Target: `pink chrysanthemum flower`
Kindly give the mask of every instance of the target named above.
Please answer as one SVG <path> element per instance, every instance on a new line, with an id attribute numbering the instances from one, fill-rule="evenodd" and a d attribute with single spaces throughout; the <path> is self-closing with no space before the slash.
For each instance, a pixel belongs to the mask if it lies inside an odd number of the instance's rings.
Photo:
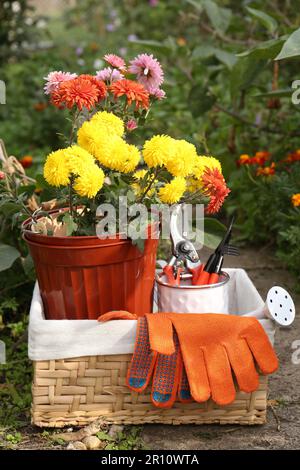
<path id="1" fill-rule="evenodd" d="M 166 95 L 165 91 L 159 88 L 158 88 L 154 90 L 150 93 L 152 97 L 153 95 L 157 100 L 161 100 L 165 98 L 166 96 Z"/>
<path id="2" fill-rule="evenodd" d="M 107 83 L 111 83 L 113 82 L 124 78 L 124 76 L 120 71 L 116 69 L 112 69 L 111 67 L 107 67 L 97 72 L 96 73 L 96 78 L 103 81 Z"/>
<path id="3" fill-rule="evenodd" d="M 128 120 L 126 124 L 126 128 L 128 131 L 132 131 L 136 129 L 138 127 L 137 122 L 133 119 L 129 119 L 131 120 Z"/>
<path id="4" fill-rule="evenodd" d="M 76 73 L 65 72 L 59 71 L 55 71 L 51 72 L 45 77 L 46 83 L 44 87 L 44 91 L 47 95 L 58 89 L 59 85 L 63 82 L 69 80 L 71 80 L 77 77 Z"/>
<path id="5" fill-rule="evenodd" d="M 117 68 L 121 70 L 126 70 L 126 64 L 123 58 L 120 57 L 114 54 L 106 54 L 103 59 L 113 67 Z"/>
<path id="6" fill-rule="evenodd" d="M 137 75 L 137 79 L 146 89 L 149 93 L 153 93 L 156 89 L 160 87 L 164 80 L 164 76 L 163 71 L 160 64 L 157 59 L 153 57 L 153 55 L 144 54 L 140 54 L 134 59 L 130 63 L 129 72 Z"/>

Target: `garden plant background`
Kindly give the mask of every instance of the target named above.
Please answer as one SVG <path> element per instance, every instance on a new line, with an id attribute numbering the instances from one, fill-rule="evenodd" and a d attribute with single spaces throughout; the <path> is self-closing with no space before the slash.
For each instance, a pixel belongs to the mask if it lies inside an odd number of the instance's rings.
<path id="1" fill-rule="evenodd" d="M 154 108 L 144 127 L 131 134 L 131 142 L 136 143 L 156 133 L 164 133 L 176 138 L 184 138 L 195 144 L 201 154 L 213 155 L 220 160 L 231 191 L 219 219 L 224 220 L 234 212 L 237 217 L 236 241 L 242 245 L 269 246 L 283 264 L 295 274 L 295 284 L 300 275 L 300 151 L 299 104 L 291 97 L 296 91 L 291 84 L 300 77 L 299 67 L 300 45 L 300 0 L 278 0 L 241 1 L 201 0 L 81 0 L 54 2 L 20 0 L 0 2 L 0 79 L 6 83 L 6 104 L 0 104 L 0 138 L 4 140 L 8 155 L 14 155 L 26 169 L 27 174 L 38 182 L 19 189 L 19 197 L 38 191 L 44 201 L 51 199 L 52 192 L 40 176 L 46 155 L 61 146 L 61 136 L 69 125 L 63 112 L 51 106 L 43 92 L 44 77 L 52 70 L 69 70 L 79 73 L 91 73 L 104 67 L 103 55 L 108 51 L 129 58 L 141 52 L 153 53 L 162 63 L 165 73 L 164 89 L 168 97 Z M 0 422 L 3 427 L 4 445 L 14 446 L 22 437 L 17 428 L 29 420 L 31 367 L 27 361 L 26 326 L 34 279 L 33 267 L 16 223 L 19 205 L 0 201 L 0 332 L 13 359 L 1 367 L 0 390 Z M 137 437 L 130 435 L 126 442 L 120 435 L 118 445 L 139 446 Z"/>

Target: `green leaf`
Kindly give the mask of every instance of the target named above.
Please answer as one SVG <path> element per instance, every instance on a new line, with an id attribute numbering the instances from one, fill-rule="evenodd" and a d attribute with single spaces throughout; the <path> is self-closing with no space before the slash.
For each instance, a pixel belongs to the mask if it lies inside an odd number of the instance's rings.
<path id="1" fill-rule="evenodd" d="M 250 15 L 254 17 L 256 19 L 265 27 L 271 32 L 269 33 L 274 33 L 278 27 L 278 23 L 277 22 L 273 17 L 266 13 L 260 10 L 255 9 L 250 7 L 246 7 L 246 9 Z"/>
<path id="2" fill-rule="evenodd" d="M 278 55 L 275 58 L 275 60 L 280 60 L 300 55 L 300 28 L 299 28 L 293 32 L 284 43 L 282 48 Z"/>
<path id="3" fill-rule="evenodd" d="M 223 8 L 218 6 L 214 1 L 210 0 L 204 0 L 203 6 L 208 17 L 211 22 L 213 27 L 217 30 L 221 32 L 225 32 L 229 26 L 231 20 L 232 14 L 231 10 L 227 8 Z"/>
<path id="4" fill-rule="evenodd" d="M 257 46 L 241 53 L 237 54 L 237 57 L 250 57 L 254 59 L 264 59 L 264 60 L 277 58 L 277 55 L 281 48 L 284 41 L 284 37 L 280 37 L 282 38 L 268 40 L 261 43 Z"/>
<path id="5" fill-rule="evenodd" d="M 34 280 L 36 277 L 34 263 L 32 258 L 30 254 L 29 253 L 25 259 L 23 259 L 23 268 L 25 273 L 29 279 Z"/>
<path id="6" fill-rule="evenodd" d="M 187 3 L 195 7 L 195 9 L 196 9 L 201 13 L 203 11 L 203 7 L 202 0 L 185 0 L 186 2 Z"/>
<path id="7" fill-rule="evenodd" d="M 164 41 L 161 42 L 153 40 L 146 40 L 136 39 L 130 42 L 133 44 L 138 44 L 142 46 L 152 48 L 150 49 L 156 50 L 156 49 L 161 51 L 162 50 L 169 51 L 170 49 L 170 44 L 169 44 Z"/>
<path id="8" fill-rule="evenodd" d="M 221 62 L 231 69 L 237 61 L 236 55 L 224 50 L 216 48 L 210 45 L 200 45 L 194 49 L 191 56 L 193 61 L 201 59 L 206 59 L 214 56 Z"/>
<path id="9" fill-rule="evenodd" d="M 66 236 L 71 236 L 77 230 L 78 226 L 75 222 L 73 218 L 68 211 L 63 215 L 62 220 L 66 227 Z"/>
<path id="10" fill-rule="evenodd" d="M 280 89 L 254 95 L 252 95 L 252 98 L 260 98 L 264 97 L 268 98 L 275 97 L 281 98 L 279 97 L 290 97 L 291 95 L 291 89 L 289 88 L 285 89 Z"/>
<path id="11" fill-rule="evenodd" d="M 141 253 L 145 252 L 144 251 L 145 245 L 145 239 L 139 238 L 132 240 L 132 244 L 138 248 Z"/>
<path id="12" fill-rule="evenodd" d="M 8 217 L 22 210 L 22 205 L 14 202 L 11 202 L 7 201 L 9 202 L 4 202 L 4 203 L 0 205 L 0 213 L 4 214 L 7 218 Z"/>
<path id="13" fill-rule="evenodd" d="M 215 249 L 218 245 L 223 237 L 226 231 L 226 227 L 220 222 L 214 218 L 204 218 L 204 233 L 200 233 L 197 229 L 197 240 L 203 240 L 203 245 L 211 249 Z"/>
<path id="14" fill-rule="evenodd" d="M 53 187 L 49 185 L 42 174 L 37 174 L 36 177 L 37 186 L 42 189 L 48 189 Z"/>
<path id="15" fill-rule="evenodd" d="M 230 52 L 219 49 L 215 49 L 215 51 L 214 53 L 217 59 L 225 65 L 230 69 L 234 66 L 237 61 L 235 54 L 230 53 Z"/>
<path id="16" fill-rule="evenodd" d="M 260 60 L 254 61 L 249 57 L 245 57 L 238 60 L 232 69 L 230 79 L 230 88 L 231 96 L 234 97 L 239 90 L 243 90 L 247 89 L 262 71 L 266 64 L 264 60 Z"/>
<path id="17" fill-rule="evenodd" d="M 210 94 L 209 90 L 205 86 L 204 88 L 199 86 L 193 86 L 189 94 L 188 100 L 189 102 L 189 107 L 193 117 L 197 117 L 205 113 L 211 109 L 217 99 L 214 96 Z"/>
<path id="18" fill-rule="evenodd" d="M 206 59 L 213 56 L 215 53 L 216 48 L 210 45 L 200 45 L 195 48 L 192 53 L 192 60 L 199 59 Z"/>
<path id="19" fill-rule="evenodd" d="M 115 439 L 109 435 L 105 432 L 104 431 L 100 431 L 96 433 L 96 436 L 102 441 L 108 441 L 113 442 Z"/>
<path id="20" fill-rule="evenodd" d="M 1 243 L 0 244 L 0 271 L 3 271 L 10 268 L 12 266 L 16 259 L 20 257 L 20 254 L 18 250 L 12 246 Z"/>
<path id="21" fill-rule="evenodd" d="M 204 238 L 204 243 L 203 241 L 204 246 L 205 246 L 211 249 L 215 249 L 223 238 L 217 235 L 206 232 L 205 231 Z"/>
<path id="22" fill-rule="evenodd" d="M 30 184 L 32 185 L 22 185 L 18 187 L 18 195 L 20 195 L 24 193 L 29 197 L 32 196 L 36 188 L 36 185 L 34 184 Z"/>

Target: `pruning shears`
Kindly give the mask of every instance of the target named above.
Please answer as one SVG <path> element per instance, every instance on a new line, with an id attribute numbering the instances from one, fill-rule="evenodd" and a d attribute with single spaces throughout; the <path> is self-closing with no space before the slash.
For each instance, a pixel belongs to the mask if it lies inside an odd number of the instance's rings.
<path id="1" fill-rule="evenodd" d="M 180 285 L 180 279 L 184 278 L 187 270 L 194 277 L 198 276 L 201 263 L 200 262 L 198 254 L 192 242 L 183 235 L 183 230 L 179 228 L 179 219 L 182 226 L 182 217 L 183 205 L 175 205 L 172 209 L 170 220 L 170 234 L 172 246 L 172 257 L 168 264 L 162 269 L 165 275 L 169 284 L 174 285 Z"/>

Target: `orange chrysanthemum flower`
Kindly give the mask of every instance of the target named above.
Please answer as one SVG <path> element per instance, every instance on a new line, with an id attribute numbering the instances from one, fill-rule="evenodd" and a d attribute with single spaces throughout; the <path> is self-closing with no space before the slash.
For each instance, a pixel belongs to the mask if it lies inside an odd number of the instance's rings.
<path id="1" fill-rule="evenodd" d="M 93 77 L 84 77 L 80 76 L 73 79 L 62 82 L 57 90 L 54 91 L 51 95 L 52 102 L 56 107 L 61 108 L 65 107 L 70 108 L 76 106 L 80 111 L 84 107 L 89 110 L 101 99 L 106 95 L 106 87 L 105 90 L 99 80 L 99 84 L 94 82 Z"/>
<path id="2" fill-rule="evenodd" d="M 92 83 L 97 87 L 99 92 L 98 101 L 104 99 L 107 93 L 107 89 L 105 84 L 103 80 L 98 79 L 94 76 L 87 74 L 81 74 L 79 77 L 79 78 L 83 78 L 88 80 Z"/>
<path id="3" fill-rule="evenodd" d="M 219 211 L 225 200 L 230 191 L 226 184 L 224 177 L 218 169 L 214 168 L 213 169 L 207 168 L 204 172 L 202 176 L 203 190 L 204 195 L 209 197 L 210 199 L 209 203 L 205 211 L 209 214 L 213 214 Z"/>
<path id="4" fill-rule="evenodd" d="M 120 79 L 122 80 L 115 81 L 110 87 L 115 99 L 125 95 L 127 99 L 127 104 L 130 106 L 134 101 L 136 104 L 136 109 L 142 108 L 147 109 L 149 108 L 149 94 L 146 90 L 143 85 L 131 80 L 127 79 Z"/>

